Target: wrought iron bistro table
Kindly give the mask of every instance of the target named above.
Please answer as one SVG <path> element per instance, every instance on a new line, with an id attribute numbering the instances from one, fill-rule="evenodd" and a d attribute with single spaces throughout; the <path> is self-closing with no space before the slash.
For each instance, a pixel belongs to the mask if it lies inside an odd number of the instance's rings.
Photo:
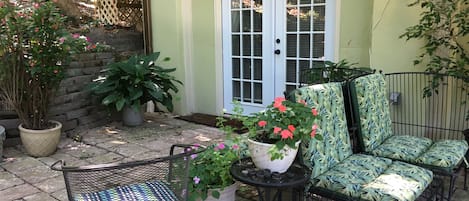
<path id="1" fill-rule="evenodd" d="M 282 200 L 282 191 L 288 189 L 292 189 L 292 201 L 302 197 L 304 189 L 304 184 L 309 180 L 311 172 L 306 167 L 298 164 L 294 164 L 284 173 L 270 172 L 269 170 L 256 168 L 251 158 L 244 158 L 233 163 L 230 169 L 231 175 L 237 180 L 243 183 L 256 187 L 260 201 L 271 201 L 271 189 L 277 190 L 276 191 L 272 200 Z"/>

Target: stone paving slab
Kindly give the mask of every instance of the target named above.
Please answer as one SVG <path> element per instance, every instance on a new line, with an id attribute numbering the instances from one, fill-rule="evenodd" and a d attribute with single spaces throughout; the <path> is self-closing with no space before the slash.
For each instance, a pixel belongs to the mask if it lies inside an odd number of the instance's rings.
<path id="1" fill-rule="evenodd" d="M 62 173 L 50 170 L 50 165 L 59 160 L 64 160 L 68 166 L 75 166 L 130 161 L 160 157 L 169 155 L 170 146 L 176 143 L 193 144 L 197 143 L 207 145 L 220 142 L 225 136 L 219 129 L 191 123 L 159 114 L 146 114 L 146 123 L 139 127 L 125 127 L 118 123 L 111 123 L 106 126 L 90 129 L 78 134 L 82 136 L 82 142 L 76 142 L 68 138 L 62 138 L 57 151 L 51 156 L 39 158 L 31 157 L 25 154 L 22 146 L 4 148 L 4 155 L 8 159 L 0 164 L 0 201 L 19 200 L 26 201 L 33 200 L 41 201 L 68 200 L 63 179 Z M 244 184 L 238 192 L 237 201 L 248 201 L 257 200 L 255 191 Z M 469 195 L 469 191 L 457 190 L 454 201 L 465 200 Z M 458 177 L 457 184 L 461 186 L 463 177 Z"/>

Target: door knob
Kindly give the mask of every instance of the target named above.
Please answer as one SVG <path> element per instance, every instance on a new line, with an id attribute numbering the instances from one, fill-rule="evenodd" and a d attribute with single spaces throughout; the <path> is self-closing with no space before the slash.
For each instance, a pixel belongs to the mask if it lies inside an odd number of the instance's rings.
<path id="1" fill-rule="evenodd" d="M 278 49 L 273 52 L 278 55 L 282 52 Z"/>

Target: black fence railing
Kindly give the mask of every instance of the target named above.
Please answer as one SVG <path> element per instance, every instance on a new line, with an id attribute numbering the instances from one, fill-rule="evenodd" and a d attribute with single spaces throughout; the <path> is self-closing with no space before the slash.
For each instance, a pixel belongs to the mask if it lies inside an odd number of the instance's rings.
<path id="1" fill-rule="evenodd" d="M 434 140 L 441 139 L 464 139 L 463 131 L 469 128 L 468 114 L 469 110 L 469 92 L 464 78 L 441 74 L 436 74 L 421 72 L 406 72 L 404 73 L 394 73 L 386 74 L 386 78 L 390 105 L 391 118 L 393 122 L 393 130 L 395 134 L 412 135 L 430 138 Z"/>

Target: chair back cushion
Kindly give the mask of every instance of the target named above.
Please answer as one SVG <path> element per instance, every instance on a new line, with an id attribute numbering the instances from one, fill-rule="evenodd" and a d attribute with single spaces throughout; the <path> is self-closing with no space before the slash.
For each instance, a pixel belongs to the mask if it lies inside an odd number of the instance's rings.
<path id="1" fill-rule="evenodd" d="M 317 134 L 322 135 L 323 139 L 322 142 L 313 138 L 310 142 L 302 143 L 302 151 L 304 164 L 312 169 L 312 179 L 325 172 L 352 154 L 351 144 L 348 132 L 346 118 L 344 108 L 344 100 L 342 92 L 342 83 L 326 83 L 299 88 L 295 92 L 295 100 L 305 100 L 308 105 L 317 109 L 318 113 L 320 116 L 316 123 L 318 125 Z"/>
<path id="2" fill-rule="evenodd" d="M 369 74 L 352 80 L 350 84 L 351 98 L 353 107 L 353 111 L 358 128 L 358 135 L 359 143 L 363 151 L 370 152 L 385 141 L 385 140 L 393 135 L 392 128 L 392 123 L 390 115 L 388 99 L 387 98 L 387 90 L 385 82 L 384 75 L 380 74 Z"/>

